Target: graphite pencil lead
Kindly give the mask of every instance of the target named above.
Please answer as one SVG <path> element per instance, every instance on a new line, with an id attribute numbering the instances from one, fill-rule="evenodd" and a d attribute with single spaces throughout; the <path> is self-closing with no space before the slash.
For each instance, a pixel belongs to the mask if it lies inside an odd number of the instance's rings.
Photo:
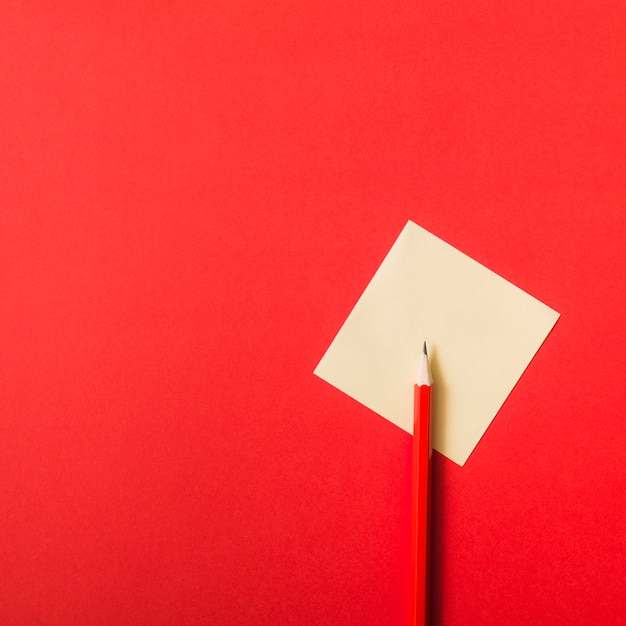
<path id="1" fill-rule="evenodd" d="M 428 355 L 426 341 L 424 341 L 423 346 L 423 353 L 426 355 Z"/>

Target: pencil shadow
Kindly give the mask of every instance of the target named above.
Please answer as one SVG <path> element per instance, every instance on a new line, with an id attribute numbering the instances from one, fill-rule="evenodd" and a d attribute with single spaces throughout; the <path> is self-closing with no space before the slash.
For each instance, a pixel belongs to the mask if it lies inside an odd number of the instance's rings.
<path id="1" fill-rule="evenodd" d="M 430 563 L 429 618 L 428 622 L 430 626 L 443 626 L 444 622 L 443 616 L 444 602 L 444 586 L 446 578 L 445 573 L 446 568 L 444 547 L 445 537 L 444 510 L 444 499 L 442 495 L 445 489 L 446 479 L 445 465 L 446 460 L 439 452 L 433 451 L 432 467 L 430 535 Z"/>
<path id="2" fill-rule="evenodd" d="M 435 345 L 435 347 L 429 350 L 429 364 L 434 382 L 433 387 L 432 422 L 432 437 L 434 447 L 439 448 L 442 441 L 441 433 L 445 432 L 447 425 L 444 420 L 444 416 L 447 415 L 447 386 L 445 376 L 442 371 Z"/>
<path id="3" fill-rule="evenodd" d="M 445 537 L 444 496 L 447 482 L 446 477 L 446 469 L 447 461 L 444 456 L 433 450 L 431 485 L 430 556 L 429 626 L 443 626 L 444 593 L 445 569 L 445 554 L 444 547 Z M 433 397 L 433 442 L 436 447 L 438 442 L 437 431 L 442 432 L 446 425 L 440 422 L 445 414 L 447 391 L 445 376 L 441 369 L 435 345 L 431 351 L 429 346 L 429 363 L 434 382 Z"/>

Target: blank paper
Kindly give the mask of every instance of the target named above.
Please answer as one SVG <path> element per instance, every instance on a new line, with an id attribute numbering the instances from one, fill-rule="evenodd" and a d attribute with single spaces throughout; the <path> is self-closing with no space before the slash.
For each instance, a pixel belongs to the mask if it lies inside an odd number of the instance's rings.
<path id="1" fill-rule="evenodd" d="M 413 431 L 413 390 L 423 341 L 427 342 L 435 385 L 433 415 L 433 447 L 459 465 L 463 465 L 559 317 L 557 312 L 413 222 L 409 220 L 316 368 L 315 374 L 409 433 Z"/>

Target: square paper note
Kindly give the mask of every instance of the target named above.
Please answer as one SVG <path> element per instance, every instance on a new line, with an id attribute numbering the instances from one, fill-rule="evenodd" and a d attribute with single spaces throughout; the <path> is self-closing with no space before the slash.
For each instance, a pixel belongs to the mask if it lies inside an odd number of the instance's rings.
<path id="1" fill-rule="evenodd" d="M 427 341 L 436 392 L 433 419 L 433 447 L 458 464 L 463 465 L 560 315 L 512 284 L 414 223 L 408 222 L 315 370 L 315 374 L 408 432 L 413 432 L 413 391 L 422 343 Z"/>

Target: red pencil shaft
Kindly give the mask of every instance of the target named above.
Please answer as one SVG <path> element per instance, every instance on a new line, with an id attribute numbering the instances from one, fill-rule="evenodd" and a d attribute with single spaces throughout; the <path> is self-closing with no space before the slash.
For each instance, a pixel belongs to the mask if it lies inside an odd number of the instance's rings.
<path id="1" fill-rule="evenodd" d="M 427 385 L 414 385 L 414 429 L 412 471 L 412 519 L 411 606 L 411 615 L 409 623 L 413 626 L 425 626 L 428 622 L 429 576 L 429 549 L 430 527 L 429 523 L 431 470 L 432 459 L 431 426 L 431 387 Z"/>

